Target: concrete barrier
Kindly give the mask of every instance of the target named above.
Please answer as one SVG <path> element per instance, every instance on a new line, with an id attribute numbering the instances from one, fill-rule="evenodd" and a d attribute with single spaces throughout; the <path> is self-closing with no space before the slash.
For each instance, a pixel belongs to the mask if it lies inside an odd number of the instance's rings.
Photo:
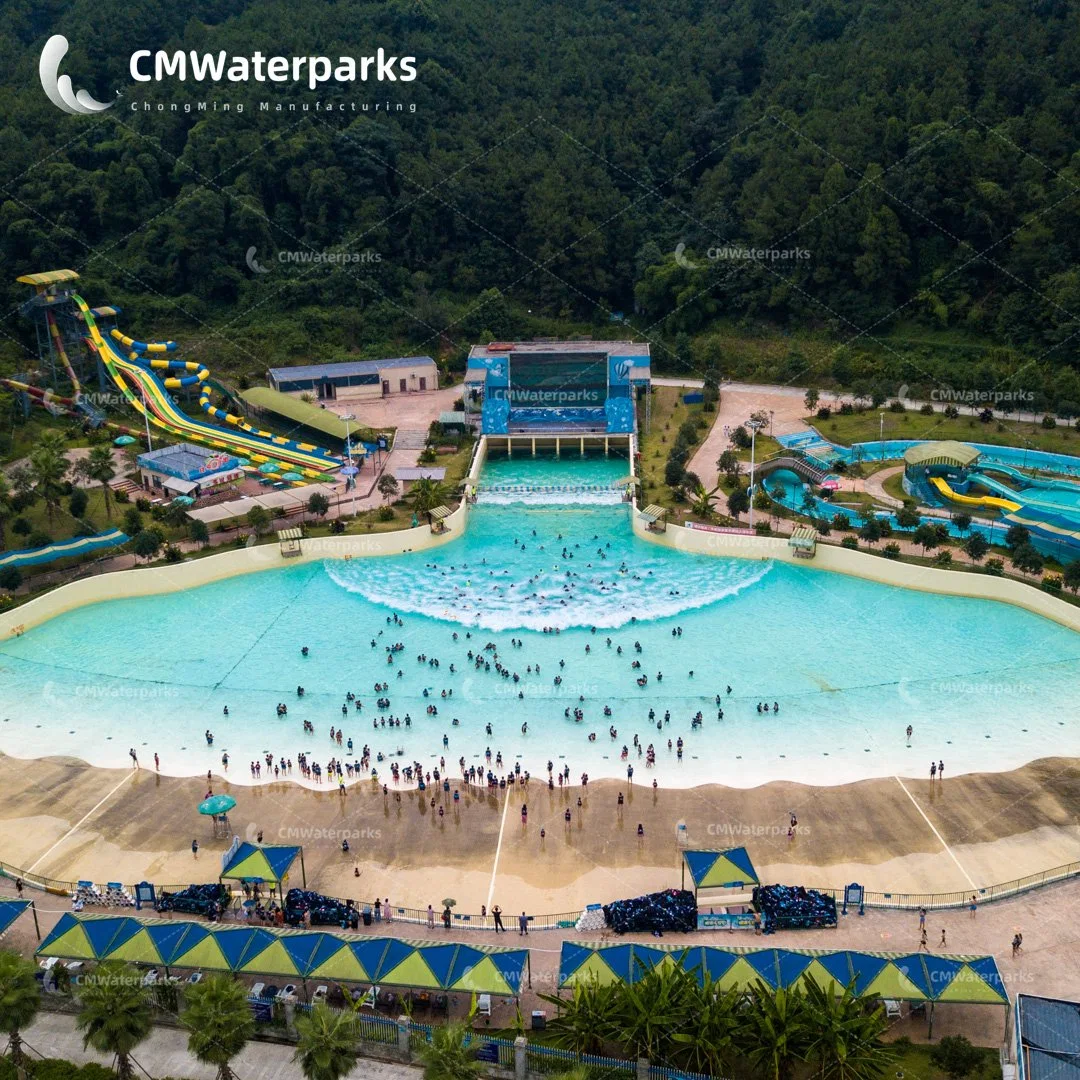
<path id="1" fill-rule="evenodd" d="M 931 567 L 887 559 L 880 555 L 819 543 L 813 559 L 796 558 L 785 537 L 713 532 L 669 524 L 664 532 L 653 532 L 635 505 L 632 511 L 633 530 L 637 536 L 652 543 L 689 553 L 793 563 L 808 569 L 846 574 L 883 584 L 926 592 L 1009 603 L 1050 619 L 1075 631 L 1080 631 L 1080 608 L 1035 586 L 1010 578 Z"/>
<path id="2" fill-rule="evenodd" d="M 439 547 L 462 537 L 467 526 L 469 503 L 465 499 L 445 520 L 446 532 L 434 535 L 428 526 L 378 533 L 309 538 L 301 541 L 302 554 L 284 560 L 277 543 L 262 544 L 223 552 L 175 564 L 159 565 L 92 576 L 71 582 L 0 615 L 0 640 L 20 634 L 64 612 L 102 601 L 156 595 L 197 587 L 239 575 L 292 566 L 328 559 L 350 559 L 397 555 Z"/>

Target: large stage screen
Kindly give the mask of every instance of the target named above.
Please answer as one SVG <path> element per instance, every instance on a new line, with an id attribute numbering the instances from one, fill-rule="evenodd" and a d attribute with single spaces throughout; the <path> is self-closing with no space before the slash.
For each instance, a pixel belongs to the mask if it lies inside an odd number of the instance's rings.
<path id="1" fill-rule="evenodd" d="M 547 407 L 604 406 L 607 395 L 607 357 L 604 352 L 567 354 L 553 353 L 530 353 L 511 357 L 509 363 L 510 401 L 511 407 Z"/>

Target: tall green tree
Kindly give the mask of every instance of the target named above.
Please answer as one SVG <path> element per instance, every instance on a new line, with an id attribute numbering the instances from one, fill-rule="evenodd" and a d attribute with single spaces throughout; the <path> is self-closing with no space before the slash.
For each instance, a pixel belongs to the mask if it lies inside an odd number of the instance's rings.
<path id="1" fill-rule="evenodd" d="M 414 482 L 406 497 L 406 501 L 413 511 L 418 514 L 428 514 L 446 500 L 447 496 L 446 490 L 443 484 L 430 478 L 422 477 Z"/>
<path id="2" fill-rule="evenodd" d="M 315 1005 L 307 1015 L 298 1015 L 295 1022 L 299 1037 L 294 1059 L 306 1080 L 340 1080 L 350 1072 L 356 1063 L 356 1045 L 358 1037 L 357 1020 L 354 1013 L 345 1011 L 332 1011 L 322 1003 Z"/>
<path id="3" fill-rule="evenodd" d="M 198 1061 L 217 1067 L 218 1080 L 230 1080 L 234 1075 L 230 1063 L 242 1050 L 256 1029 L 248 998 L 247 988 L 229 975 L 218 974 L 210 976 L 185 991 L 185 1006 L 181 1019 L 188 1032 L 188 1049 Z"/>
<path id="4" fill-rule="evenodd" d="M 36 967 L 13 950 L 0 950 L 0 1032 L 8 1036 L 12 1061 L 21 1076 L 25 1063 L 25 1056 L 22 1046 L 21 1031 L 31 1024 L 40 1006 L 40 989 L 35 977 Z"/>
<path id="5" fill-rule="evenodd" d="M 107 520 L 111 520 L 111 512 L 112 490 L 109 483 L 116 477 L 116 468 L 113 460 L 111 448 L 106 444 L 97 444 L 91 448 L 88 456 L 80 461 L 77 470 L 88 479 L 95 481 L 101 485 Z"/>
<path id="6" fill-rule="evenodd" d="M 54 431 L 46 431 L 40 438 L 34 449 L 29 456 L 29 465 L 35 492 L 45 503 L 51 530 L 54 524 L 54 516 L 64 492 L 64 481 L 69 469 L 69 462 L 65 456 L 63 435 Z"/>
<path id="7" fill-rule="evenodd" d="M 83 1047 L 114 1056 L 119 1080 L 132 1080 L 134 1073 L 131 1056 L 136 1047 L 148 1037 L 152 1028 L 152 1016 L 147 994 L 138 969 L 122 963 L 106 961 L 97 965 L 81 982 L 76 996 L 79 1007 L 75 1025 L 83 1034 Z"/>

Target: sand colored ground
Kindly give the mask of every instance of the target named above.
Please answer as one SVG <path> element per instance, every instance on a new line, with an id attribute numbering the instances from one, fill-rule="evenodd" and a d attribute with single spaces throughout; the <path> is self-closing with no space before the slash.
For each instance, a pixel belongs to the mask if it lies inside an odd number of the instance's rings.
<path id="1" fill-rule="evenodd" d="M 878 892 L 946 892 L 982 888 L 1080 859 L 1080 824 L 1077 820 L 1080 762 L 1048 758 L 1013 772 L 964 775 L 941 782 L 877 779 L 830 788 L 776 782 L 746 790 L 706 787 L 660 790 L 605 781 L 553 791 L 534 780 L 528 788 L 493 794 L 462 789 L 459 803 L 404 790 L 388 794 L 362 783 L 344 797 L 283 782 L 234 787 L 215 778 L 214 792 L 231 791 L 238 801 L 231 828 L 243 838 L 302 845 L 309 887 L 357 899 L 389 898 L 397 905 L 424 907 L 451 894 L 462 912 L 478 912 L 481 904 L 537 914 L 563 912 L 680 883 L 679 825 L 691 847 L 747 846 L 763 879 L 837 888 L 855 880 Z M 0 761 L 0 829 L 3 862 L 59 879 L 179 884 L 216 878 L 225 841 L 211 839 L 209 822 L 194 811 L 206 790 L 206 779 L 161 777 L 152 771 L 101 770 L 64 758 L 25 762 L 3 757 Z M 800 821 L 794 840 L 786 835 L 792 809 Z M 201 842 L 197 862 L 189 851 L 193 837 Z M 527 825 L 521 824 L 521 802 L 528 805 Z M 619 790 L 626 799 L 621 815 L 616 808 Z M 341 852 L 341 839 L 349 839 L 350 854 Z"/>

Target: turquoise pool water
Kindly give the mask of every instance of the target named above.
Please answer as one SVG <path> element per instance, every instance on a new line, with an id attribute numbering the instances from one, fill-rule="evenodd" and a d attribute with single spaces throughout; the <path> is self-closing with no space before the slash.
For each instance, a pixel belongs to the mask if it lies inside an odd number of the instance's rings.
<path id="1" fill-rule="evenodd" d="M 637 783 L 754 785 L 777 778 L 831 785 L 873 775 L 925 776 L 931 759 L 944 759 L 948 774 L 1014 767 L 1042 755 L 1080 755 L 1080 732 L 1069 716 L 1080 671 L 1080 637 L 1048 621 L 1004 605 L 903 591 L 803 567 L 686 555 L 633 538 L 624 503 L 549 504 L 531 489 L 514 502 L 478 502 L 464 537 L 431 553 L 284 568 L 163 597 L 109 602 L 71 612 L 0 646 L 0 751 L 25 758 L 66 753 L 103 766 L 124 765 L 133 746 L 146 766 L 157 751 L 166 774 L 220 773 L 222 752 L 230 754 L 229 778 L 249 783 L 249 762 L 264 753 L 325 763 L 345 752 L 329 741 L 329 728 L 341 726 L 358 754 L 367 743 L 385 778 L 392 759 L 435 767 L 444 756 L 449 776 L 459 775 L 458 758 L 484 769 L 486 750 L 543 778 L 548 760 L 579 775 L 624 777 L 630 763 Z M 601 487 L 625 474 L 625 461 L 565 458 L 560 462 L 526 459 L 488 463 L 484 482 Z M 632 742 L 656 748 L 656 767 L 649 770 Z M 409 714 L 411 726 L 381 726 L 379 717 Z M 350 690 L 363 702 L 362 711 L 340 709 Z M 760 714 L 757 703 L 775 701 L 780 713 Z M 667 745 L 683 738 L 683 760 Z"/>

